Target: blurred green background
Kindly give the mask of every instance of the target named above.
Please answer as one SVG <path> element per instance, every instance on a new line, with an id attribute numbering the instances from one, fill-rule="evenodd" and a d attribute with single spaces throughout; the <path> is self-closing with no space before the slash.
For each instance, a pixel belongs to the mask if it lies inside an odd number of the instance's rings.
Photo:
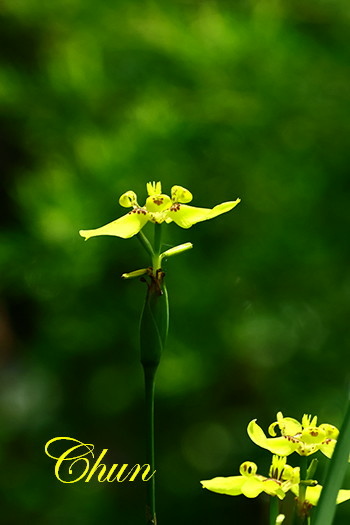
<path id="1" fill-rule="evenodd" d="M 126 213 L 118 204 L 119 195 L 132 188 L 144 203 L 146 182 L 162 180 L 164 193 L 178 183 L 194 193 L 194 206 L 211 206 L 240 197 L 242 202 L 234 211 L 184 231 L 173 224 L 167 226 L 164 242 L 168 246 L 191 241 L 195 249 L 168 261 L 166 269 L 171 305 L 171 326 L 168 346 L 159 371 L 156 400 L 158 524 L 266 523 L 267 501 L 262 496 L 254 500 L 216 495 L 203 490 L 198 481 L 219 475 L 236 475 L 243 460 L 258 461 L 261 474 L 267 473 L 270 455 L 249 441 L 245 428 L 253 417 L 266 429 L 279 411 L 299 420 L 304 412 L 319 415 L 319 421 L 341 425 L 349 379 L 349 126 L 349 0 L 266 0 L 150 2 L 71 0 L 13 0 L 2 3 L 0 18 L 0 128 L 1 138 L 0 329 L 1 363 L 0 404 L 1 523 L 12 525 L 34 523 L 39 525 L 121 523 L 129 525 L 144 523 L 144 484 L 59 483 L 54 476 L 54 461 L 44 455 L 44 444 L 55 436 L 69 436 L 95 445 L 97 452 L 108 447 L 107 464 L 143 462 L 143 380 L 138 358 L 138 322 L 146 286 L 138 281 L 123 282 L 119 275 L 150 264 L 137 241 L 103 236 L 84 243 L 77 230 L 100 226 Z M 349 523 L 350 503 L 339 507 L 336 524 Z M 350 475 L 343 486 L 350 489 Z"/>

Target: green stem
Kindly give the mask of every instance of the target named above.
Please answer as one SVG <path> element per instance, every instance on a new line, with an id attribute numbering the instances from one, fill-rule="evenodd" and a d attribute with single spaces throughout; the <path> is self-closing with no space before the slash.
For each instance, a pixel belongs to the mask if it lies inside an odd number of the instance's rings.
<path id="1" fill-rule="evenodd" d="M 153 258 L 154 254 L 154 252 L 151 244 L 145 235 L 141 230 L 137 235 L 137 237 L 140 242 L 150 256 Z"/>
<path id="2" fill-rule="evenodd" d="M 161 267 L 161 259 L 160 255 L 161 241 L 161 225 L 156 223 L 154 233 L 154 248 L 141 231 L 138 238 L 151 256 L 152 260 L 153 274 L 148 290 L 140 326 L 141 357 L 141 361 L 143 365 L 145 382 L 146 438 L 146 461 L 150 466 L 150 471 L 155 472 L 154 420 L 154 403 L 155 377 L 162 349 L 166 338 L 168 326 L 168 302 L 166 288 L 162 284 L 157 272 Z M 155 478 L 154 476 L 147 482 L 146 505 L 146 525 L 156 525 L 157 521 L 156 517 Z"/>
<path id="3" fill-rule="evenodd" d="M 301 456 L 300 461 L 300 480 L 304 482 L 307 478 L 307 457 L 305 456 Z M 299 486 L 299 500 L 301 505 L 304 503 L 306 494 L 306 485 L 301 483 Z"/>
<path id="4" fill-rule="evenodd" d="M 299 485 L 298 509 L 298 518 L 300 525 L 307 525 L 308 521 L 307 520 L 307 516 L 305 513 L 305 508 L 306 490 L 307 486 L 301 482 Z M 300 481 L 305 481 L 307 478 L 307 473 L 308 461 L 306 456 L 300 456 Z"/>
<path id="5" fill-rule="evenodd" d="M 155 223 L 154 236 L 154 253 L 158 255 L 160 254 L 161 250 L 161 241 L 162 225 L 158 223 Z M 158 268 L 154 268 L 155 272 Z"/>
<path id="6" fill-rule="evenodd" d="M 279 513 L 279 507 L 278 498 L 275 496 L 271 496 L 270 499 L 270 504 L 269 521 L 270 525 L 276 525 L 276 520 Z"/>
<path id="7" fill-rule="evenodd" d="M 154 472 L 155 468 L 154 437 L 154 398 L 156 366 L 144 366 L 145 391 L 146 419 L 146 461 L 150 466 L 150 472 Z M 146 525 L 156 525 L 157 522 L 156 517 L 155 490 L 155 475 L 147 483 L 146 506 Z"/>

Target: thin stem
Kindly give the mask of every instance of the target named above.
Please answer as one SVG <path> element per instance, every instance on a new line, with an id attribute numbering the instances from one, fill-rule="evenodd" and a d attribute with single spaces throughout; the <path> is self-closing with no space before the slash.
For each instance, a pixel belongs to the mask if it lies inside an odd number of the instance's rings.
<path id="1" fill-rule="evenodd" d="M 278 516 L 279 512 L 279 507 L 278 498 L 275 496 L 271 496 L 270 499 L 270 504 L 269 521 L 270 525 L 276 525 L 276 520 Z"/>
<path id="2" fill-rule="evenodd" d="M 154 472 L 155 468 L 154 437 L 154 396 L 156 367 L 144 366 L 145 391 L 146 419 L 146 461 L 150 466 L 150 472 Z M 155 490 L 155 476 L 153 476 L 147 483 L 146 506 L 146 525 L 156 525 L 157 522 L 156 517 Z"/>
<path id="3" fill-rule="evenodd" d="M 155 223 L 154 234 L 154 252 L 159 255 L 161 250 L 161 241 L 162 225 L 158 223 Z"/>
<path id="4" fill-rule="evenodd" d="M 150 466 L 151 473 L 155 471 L 154 421 L 154 403 L 155 377 L 160 357 L 157 353 L 157 347 L 152 346 L 160 344 L 159 340 L 161 326 L 158 326 L 159 316 L 159 302 L 161 301 L 168 308 L 166 289 L 159 295 L 154 296 L 155 291 L 149 286 L 145 307 L 142 316 L 140 338 L 141 336 L 141 361 L 143 365 L 145 382 L 146 443 L 146 461 Z M 154 248 L 141 231 L 139 234 L 139 239 L 150 255 L 152 259 L 153 275 L 153 279 L 157 279 L 157 272 L 160 268 L 161 262 L 160 252 L 161 242 L 161 225 L 156 223 L 154 233 Z M 146 525 L 156 525 L 157 521 L 156 516 L 155 477 L 154 476 L 147 482 L 146 505 Z M 168 310 L 165 311 L 165 330 L 164 335 L 161 329 L 161 338 L 163 345 L 167 332 L 168 314 Z M 152 318 L 147 318 L 147 314 L 150 314 Z M 158 332 L 155 338 L 155 328 Z M 148 332 L 149 338 L 144 334 Z M 142 328 L 147 330 L 142 332 Z"/>
<path id="5" fill-rule="evenodd" d="M 137 237 L 140 242 L 150 256 L 153 258 L 154 254 L 154 252 L 151 244 L 145 235 L 141 230 L 137 235 Z"/>
<path id="6" fill-rule="evenodd" d="M 301 525 L 307 525 L 308 521 L 307 520 L 306 510 L 305 508 L 306 490 L 307 486 L 303 483 L 299 483 L 298 509 L 298 520 Z M 307 472 L 308 462 L 306 456 L 300 456 L 300 482 L 307 480 Z"/>
<path id="7" fill-rule="evenodd" d="M 304 482 L 307 478 L 307 457 L 305 456 L 301 456 L 300 461 L 300 480 Z M 301 483 L 299 485 L 299 501 L 301 506 L 302 506 L 305 500 L 306 492 L 306 485 Z"/>
<path id="8" fill-rule="evenodd" d="M 159 269 L 161 268 L 161 259 L 160 255 L 161 247 L 161 235 L 162 231 L 161 224 L 155 223 L 154 236 L 154 248 L 152 258 L 152 265 L 154 273 Z"/>

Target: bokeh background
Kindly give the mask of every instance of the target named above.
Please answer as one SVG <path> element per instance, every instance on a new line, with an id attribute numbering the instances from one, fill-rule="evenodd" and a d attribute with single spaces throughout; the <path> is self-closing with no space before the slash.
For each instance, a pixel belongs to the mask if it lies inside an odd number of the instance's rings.
<path id="1" fill-rule="evenodd" d="M 133 525 L 144 522 L 144 484 L 140 483 L 59 483 L 54 476 L 54 462 L 44 454 L 44 444 L 53 437 L 69 436 L 108 450 L 107 464 L 144 462 L 143 380 L 138 358 L 138 323 L 146 285 L 119 279 L 121 274 L 150 264 L 137 241 L 102 236 L 84 243 L 77 230 L 98 227 L 126 212 L 118 204 L 119 195 L 132 188 L 144 202 L 146 181 L 161 180 L 165 194 L 177 183 L 193 191 L 194 205 L 209 206 L 240 197 L 242 202 L 234 211 L 185 231 L 169 224 L 164 237 L 165 246 L 191 241 L 195 249 L 168 261 L 166 268 L 171 305 L 171 325 L 168 348 L 162 359 L 157 385 L 157 471 L 159 524 L 266 523 L 267 500 L 223 497 L 203 490 L 198 481 L 219 475 L 236 475 L 241 461 L 258 461 L 260 473 L 267 473 L 270 455 L 249 441 L 245 426 L 255 417 L 266 430 L 278 410 L 299 420 L 304 412 L 319 415 L 319 421 L 341 425 L 349 383 L 349 112 L 349 0 L 273 0 L 148 2 L 73 0 L 14 0 L 2 2 L 0 16 L 0 117 L 1 135 L 0 332 L 1 360 L 0 405 L 1 523 L 39 525 L 120 523 Z M 336 524 L 349 523 L 350 503 L 338 508 Z M 344 486 L 350 488 L 349 475 Z"/>

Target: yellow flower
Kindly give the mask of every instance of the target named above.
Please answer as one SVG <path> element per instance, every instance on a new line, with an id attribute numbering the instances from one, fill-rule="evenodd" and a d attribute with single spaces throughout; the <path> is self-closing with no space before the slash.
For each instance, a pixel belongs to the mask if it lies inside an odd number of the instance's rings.
<path id="1" fill-rule="evenodd" d="M 238 495 L 242 494 L 249 498 L 257 497 L 260 493 L 264 492 L 272 496 L 276 496 L 282 500 L 291 487 L 299 483 L 300 479 L 300 474 L 299 467 L 294 468 L 286 464 L 286 458 L 275 455 L 274 454 L 268 477 L 257 474 L 257 464 L 247 461 L 241 464 L 240 469 L 240 476 L 222 477 L 217 477 L 210 480 L 201 481 L 203 488 L 219 493 L 229 495 Z"/>
<path id="2" fill-rule="evenodd" d="M 116 220 L 99 228 L 90 230 L 80 230 L 80 235 L 87 239 L 91 237 L 103 235 L 110 235 L 125 238 L 129 238 L 140 232 L 147 222 L 160 223 L 166 222 L 167 223 L 174 222 L 179 226 L 183 228 L 188 228 L 199 222 L 210 219 L 229 211 L 235 207 L 241 200 L 238 199 L 220 204 L 211 209 L 205 208 L 200 208 L 186 205 L 192 200 L 192 194 L 186 189 L 178 185 L 171 187 L 171 197 L 162 193 L 161 182 L 148 182 L 147 187 L 148 196 L 143 207 L 138 204 L 136 194 L 132 191 L 128 191 L 121 196 L 119 200 L 120 206 L 133 208 L 130 212 Z"/>
<path id="3" fill-rule="evenodd" d="M 318 484 L 314 486 L 306 486 L 305 502 L 306 506 L 316 506 L 320 497 L 321 492 L 323 487 Z M 350 499 L 350 490 L 345 489 L 341 489 L 338 493 L 336 501 L 337 504 L 341 503 Z M 291 490 L 298 498 L 299 494 L 299 485 L 295 485 L 291 487 Z"/>
<path id="4" fill-rule="evenodd" d="M 329 424 L 322 424 L 317 427 L 317 418 L 304 414 L 301 423 L 292 418 L 284 417 L 282 413 L 278 412 L 276 421 L 270 425 L 268 431 L 272 438 L 267 437 L 261 427 L 253 419 L 249 424 L 247 429 L 249 437 L 259 446 L 266 449 L 275 454 L 287 456 L 296 451 L 299 455 L 308 456 L 319 450 L 330 459 L 334 449 L 339 432 L 337 428 Z M 281 435 L 276 437 L 275 427 L 278 427 Z"/>

